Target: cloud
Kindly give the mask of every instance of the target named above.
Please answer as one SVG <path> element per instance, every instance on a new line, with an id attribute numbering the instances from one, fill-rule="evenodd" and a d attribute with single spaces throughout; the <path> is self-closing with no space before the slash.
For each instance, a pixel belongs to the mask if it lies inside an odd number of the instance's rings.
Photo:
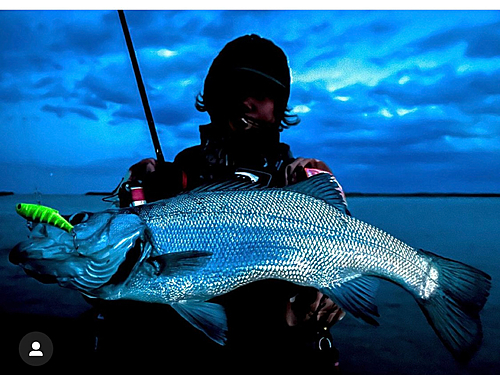
<path id="1" fill-rule="evenodd" d="M 187 41 L 196 36 L 196 27 L 201 27 L 199 18 L 190 22 L 190 20 L 196 17 L 195 12 L 175 11 L 157 11 L 153 12 L 137 11 L 125 11 L 125 14 L 133 42 L 136 49 L 149 48 L 174 48 L 179 45 L 183 45 Z M 118 19 L 118 15 L 112 12 L 105 16 L 111 20 Z M 178 32 L 181 27 L 182 32 Z"/>
<path id="2" fill-rule="evenodd" d="M 491 58 L 496 56 L 500 56 L 500 21 L 494 23 L 477 26 L 455 28 L 436 33 L 415 43 L 414 46 L 417 50 L 417 53 L 439 50 L 461 43 L 466 43 L 467 47 L 465 53 L 466 57 L 477 58 Z"/>
<path id="3" fill-rule="evenodd" d="M 185 97 L 184 99 L 174 100 L 166 95 L 157 96 L 153 94 L 150 98 L 150 105 L 156 125 L 174 126 L 182 124 L 189 121 L 195 122 L 197 117 L 200 117 L 194 106 L 194 98 Z M 116 125 L 126 123 L 130 120 L 138 120 L 145 121 L 145 114 L 142 106 L 139 102 L 132 105 L 124 105 L 112 113 L 113 119 L 110 123 Z"/>
<path id="4" fill-rule="evenodd" d="M 32 87 L 35 89 L 38 89 L 43 88 L 49 86 L 53 84 L 57 81 L 55 77 L 51 76 L 46 76 L 44 77 L 39 79 L 34 83 Z"/>
<path id="5" fill-rule="evenodd" d="M 60 119 L 71 113 L 76 114 L 84 118 L 96 121 L 100 120 L 95 113 L 86 108 L 69 107 L 59 106 L 55 106 L 46 104 L 40 109 L 44 112 L 55 113 Z"/>
<path id="6" fill-rule="evenodd" d="M 61 70 L 62 66 L 57 59 L 49 54 L 45 53 L 48 41 L 52 40 L 53 35 L 45 20 L 41 15 L 45 16 L 50 13 L 38 12 L 14 11 L 0 11 L 0 77 L 7 77 L 7 75 L 20 75 L 29 72 L 40 72 L 46 70 Z"/>
<path id="7" fill-rule="evenodd" d="M 457 51 L 465 57 L 473 59 L 484 59 L 500 57 L 500 22 L 496 21 L 491 23 L 483 24 L 474 24 L 471 26 L 457 26 L 444 29 L 440 29 L 429 34 L 425 34 L 419 38 L 413 38 L 400 45 L 389 53 L 382 56 L 377 56 L 372 59 L 373 62 L 380 65 L 387 64 L 388 61 L 414 59 L 419 56 L 428 56 L 432 60 L 432 54 L 443 54 L 455 47 L 464 46 Z"/>
<path id="8" fill-rule="evenodd" d="M 81 104 L 84 105 L 89 106 L 100 109 L 108 109 L 108 106 L 107 101 L 100 98 L 94 93 L 84 93 L 80 99 Z"/>
<path id="9" fill-rule="evenodd" d="M 430 105 L 455 105 L 467 111 L 467 108 L 472 106 L 478 112 L 482 112 L 478 107 L 484 106 L 491 107 L 486 99 L 500 94 L 500 70 L 489 72 L 474 71 L 474 72 L 460 74 L 450 69 L 446 69 L 447 74 L 440 78 L 435 82 L 431 84 L 424 84 L 420 79 L 412 79 L 412 74 L 406 71 L 404 75 L 410 77 L 409 81 L 403 85 L 394 83 L 395 78 L 399 77 L 399 74 L 383 81 L 371 91 L 371 95 L 379 101 L 383 98 L 387 98 L 392 102 L 411 107 L 415 106 Z"/>
<path id="10" fill-rule="evenodd" d="M 0 85 L 0 102 L 12 104 L 22 102 L 26 100 L 32 99 L 34 97 L 27 91 L 23 91 L 18 87 L 12 84 L 8 85 Z"/>
<path id="11" fill-rule="evenodd" d="M 72 12 L 68 17 L 70 21 L 56 23 L 52 32 L 54 37 L 48 48 L 57 53 L 64 53 L 83 54 L 88 57 L 95 56 L 101 56 L 118 51 L 121 47 L 121 39 L 118 16 L 114 20 L 105 16 L 102 12 Z"/>
<path id="12" fill-rule="evenodd" d="M 85 77 L 75 83 L 75 89 L 83 92 L 83 96 L 88 99 L 89 95 L 95 99 L 99 99 L 105 102 L 110 102 L 120 104 L 129 104 L 134 102 L 137 98 L 137 94 L 133 90 L 135 81 L 130 71 L 125 74 L 125 70 L 123 64 L 112 64 L 110 67 L 99 70 L 95 70 L 85 75 Z"/>

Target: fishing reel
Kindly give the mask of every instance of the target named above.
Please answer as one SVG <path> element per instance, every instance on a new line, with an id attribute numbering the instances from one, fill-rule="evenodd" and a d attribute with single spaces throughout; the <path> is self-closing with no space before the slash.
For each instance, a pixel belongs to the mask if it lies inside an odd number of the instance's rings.
<path id="1" fill-rule="evenodd" d="M 122 183 L 118 191 L 119 206 L 120 208 L 127 207 L 133 207 L 142 205 L 146 203 L 144 192 L 141 179 L 136 181 L 129 181 Z"/>

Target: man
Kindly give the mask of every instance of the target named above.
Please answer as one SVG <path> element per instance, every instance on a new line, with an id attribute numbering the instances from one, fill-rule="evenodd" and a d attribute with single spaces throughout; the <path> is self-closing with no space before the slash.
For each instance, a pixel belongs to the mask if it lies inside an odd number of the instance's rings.
<path id="1" fill-rule="evenodd" d="M 316 173 L 332 173 L 323 162 L 316 159 L 293 158 L 289 145 L 280 142 L 280 131 L 299 123 L 298 117 L 291 115 L 287 105 L 290 93 L 291 78 L 287 58 L 283 51 L 272 42 L 256 35 L 246 35 L 229 42 L 214 60 L 205 79 L 203 94 L 198 95 L 195 106 L 199 111 L 208 112 L 212 123 L 200 126 L 201 144 L 178 153 L 173 163 L 158 163 L 153 159 L 145 159 L 131 167 L 129 184 L 142 185 L 146 200 L 150 202 L 169 197 L 207 183 L 236 179 L 245 179 L 269 187 L 282 187 L 305 179 Z M 343 317 L 345 313 L 330 300 L 314 289 L 299 287 L 276 281 L 264 281 L 246 286 L 217 299 L 225 308 L 228 316 L 229 333 L 228 348 L 238 355 L 242 353 L 269 353 L 268 360 L 300 362 L 301 356 L 324 359 L 334 370 L 338 365 L 328 328 Z M 120 196 L 122 207 L 130 204 L 130 196 L 122 189 Z"/>

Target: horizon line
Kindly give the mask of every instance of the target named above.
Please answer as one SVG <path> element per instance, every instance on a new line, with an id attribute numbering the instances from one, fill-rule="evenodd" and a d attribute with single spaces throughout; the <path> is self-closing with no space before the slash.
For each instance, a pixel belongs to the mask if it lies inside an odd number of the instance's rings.
<path id="1" fill-rule="evenodd" d="M 346 197 L 425 197 L 462 197 L 495 198 L 500 198 L 500 193 L 471 193 L 449 192 L 423 192 L 401 193 L 397 193 L 381 192 L 377 193 L 373 192 L 345 192 Z M 51 194 L 41 193 L 41 195 L 72 195 L 95 196 L 108 196 L 113 195 L 109 192 L 91 191 L 84 193 L 69 193 Z M 21 195 L 30 195 L 30 193 L 17 193 L 10 191 L 0 191 L 0 196 Z"/>

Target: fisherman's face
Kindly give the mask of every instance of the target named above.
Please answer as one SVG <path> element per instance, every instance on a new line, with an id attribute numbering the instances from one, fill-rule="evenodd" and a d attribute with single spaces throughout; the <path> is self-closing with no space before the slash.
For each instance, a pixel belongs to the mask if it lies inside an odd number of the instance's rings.
<path id="1" fill-rule="evenodd" d="M 239 110 L 229 121 L 229 125 L 233 131 L 243 131 L 264 127 L 274 126 L 276 121 L 275 116 L 275 104 L 274 99 L 267 97 L 259 97 L 249 96 L 245 98 L 238 104 Z"/>
<path id="2" fill-rule="evenodd" d="M 246 132 L 250 130 L 255 131 L 259 130 L 264 132 L 273 131 L 276 126 L 277 121 L 275 116 L 276 110 L 276 105 L 275 98 L 277 94 L 276 91 L 268 81 L 258 76 L 244 76 L 234 81 L 231 94 L 231 102 L 229 112 L 229 124 L 231 129 L 236 132 Z"/>

